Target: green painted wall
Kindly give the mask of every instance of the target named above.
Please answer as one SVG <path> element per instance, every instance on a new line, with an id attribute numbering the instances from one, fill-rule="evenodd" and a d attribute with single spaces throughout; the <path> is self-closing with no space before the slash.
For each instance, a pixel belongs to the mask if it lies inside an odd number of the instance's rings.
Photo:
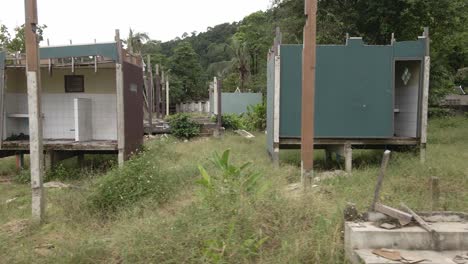
<path id="1" fill-rule="evenodd" d="M 96 44 L 80 45 L 76 45 L 53 47 L 40 47 L 40 59 L 61 58 L 77 57 L 92 56 L 97 55 L 112 59 L 116 62 L 118 58 L 118 54 L 117 47 L 116 43 L 98 43 Z"/>
<path id="2" fill-rule="evenodd" d="M 389 46 L 372 46 L 364 45 L 361 39 L 350 39 L 347 45 L 325 45 L 317 47 L 316 98 L 315 102 L 316 108 L 316 122 L 315 129 L 316 137 L 337 138 L 384 138 L 393 137 L 393 62 L 396 57 L 420 58 L 424 56 L 425 47 L 424 40 L 397 43 Z M 280 137 L 300 137 L 301 121 L 302 55 L 302 45 L 281 45 L 281 86 L 280 109 Z"/>

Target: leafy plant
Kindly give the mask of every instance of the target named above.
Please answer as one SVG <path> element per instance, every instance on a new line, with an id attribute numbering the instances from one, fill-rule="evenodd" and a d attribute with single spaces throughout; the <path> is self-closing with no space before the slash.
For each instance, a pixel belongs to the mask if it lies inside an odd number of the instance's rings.
<path id="1" fill-rule="evenodd" d="M 259 105 L 252 106 L 248 106 L 248 111 L 244 115 L 244 123 L 247 129 L 251 131 L 264 131 L 266 128 L 266 105 L 264 104 L 257 104 Z"/>
<path id="2" fill-rule="evenodd" d="M 171 127 L 172 136 L 173 134 L 176 138 L 183 139 L 190 139 L 199 135 L 200 133 L 200 125 L 194 121 L 190 119 L 190 116 L 186 114 L 179 114 L 171 116 L 168 120 L 169 123 Z"/>
<path id="3" fill-rule="evenodd" d="M 436 107 L 430 107 L 428 113 L 428 114 L 430 118 L 434 118 L 449 117 L 454 116 L 454 113 L 452 109 Z"/>
<path id="4" fill-rule="evenodd" d="M 244 127 L 243 122 L 243 118 L 240 116 L 236 114 L 223 114 L 222 117 L 222 125 L 225 129 L 236 130 L 241 129 Z M 212 121 L 216 121 L 216 117 L 214 117 L 213 116 Z"/>

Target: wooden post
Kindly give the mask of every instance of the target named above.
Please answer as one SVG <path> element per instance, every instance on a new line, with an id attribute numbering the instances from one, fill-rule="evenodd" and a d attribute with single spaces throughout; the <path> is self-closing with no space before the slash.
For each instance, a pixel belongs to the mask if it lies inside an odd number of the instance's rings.
<path id="1" fill-rule="evenodd" d="M 147 60 L 149 75 L 149 83 L 148 81 L 149 86 L 148 91 L 148 101 L 149 107 L 148 105 L 149 117 L 149 124 L 151 133 L 152 133 L 153 125 L 153 110 L 154 105 L 153 100 L 153 93 L 154 85 L 152 68 L 150 55 L 147 56 Z"/>
<path id="2" fill-rule="evenodd" d="M 305 0 L 305 14 L 307 18 L 304 30 L 303 64 L 302 71 L 302 118 L 301 141 L 302 176 L 302 181 L 305 189 L 308 189 L 312 185 L 314 158 L 314 126 L 315 104 L 315 83 L 316 61 L 316 26 L 317 0 Z"/>
<path id="3" fill-rule="evenodd" d="M 160 65 L 156 64 L 156 70 L 155 81 L 156 85 L 155 90 L 156 90 L 155 95 L 155 101 L 156 101 L 155 105 L 156 117 L 159 119 L 161 117 L 161 113 L 160 107 L 161 107 L 160 103 L 161 99 L 161 81 L 159 73 L 159 66 Z"/>
<path id="4" fill-rule="evenodd" d="M 43 221 L 45 212 L 45 201 L 43 183 L 43 154 L 41 104 L 41 85 L 39 59 L 39 52 L 37 30 L 38 21 L 37 8 L 37 4 L 36 0 L 25 0 L 25 42 L 26 52 L 27 70 L 28 105 L 29 119 L 30 147 L 30 164 L 31 176 L 32 198 L 32 214 L 33 220 L 39 222 Z"/>
<path id="5" fill-rule="evenodd" d="M 386 169 L 388 165 L 391 152 L 388 150 L 386 150 L 383 155 L 383 157 L 379 174 L 374 194 L 373 202 L 372 203 L 369 211 L 373 212 L 374 210 L 375 212 L 375 206 L 376 204 L 379 200 L 380 192 L 383 182 L 384 177 L 386 172 Z"/>
<path id="6" fill-rule="evenodd" d="M 125 112 L 124 97 L 123 62 L 123 58 L 122 45 L 120 37 L 120 31 L 116 29 L 115 35 L 115 39 L 117 46 L 118 54 L 118 58 L 116 64 L 116 82 L 117 104 L 117 129 L 118 151 L 118 161 L 120 167 L 124 164 L 126 154 L 125 151 Z"/>
<path id="7" fill-rule="evenodd" d="M 217 82 L 217 87 L 214 88 L 217 90 L 217 112 L 218 110 L 217 119 L 217 126 L 219 135 L 221 134 L 222 120 L 222 82 L 223 81 L 219 80 Z"/>
<path id="8" fill-rule="evenodd" d="M 213 84 L 213 114 L 216 115 L 218 114 L 218 103 L 217 105 L 218 97 L 218 82 L 217 77 L 214 77 Z"/>
<path id="9" fill-rule="evenodd" d="M 426 159 L 427 132 L 428 120 L 428 107 L 430 80 L 430 65 L 431 61 L 430 54 L 430 43 L 429 28 L 426 27 L 424 30 L 424 35 L 426 43 L 426 51 L 424 63 L 423 84 L 422 106 L 420 119 L 421 125 L 421 131 L 420 154 L 420 159 L 421 163 L 425 163 Z"/>
<path id="10" fill-rule="evenodd" d="M 431 208 L 432 212 L 437 211 L 439 208 L 440 193 L 439 178 L 437 177 L 431 177 Z"/>
<path id="11" fill-rule="evenodd" d="M 169 116 L 170 114 L 170 90 L 169 81 L 169 77 L 167 74 L 166 79 L 166 115 Z"/>

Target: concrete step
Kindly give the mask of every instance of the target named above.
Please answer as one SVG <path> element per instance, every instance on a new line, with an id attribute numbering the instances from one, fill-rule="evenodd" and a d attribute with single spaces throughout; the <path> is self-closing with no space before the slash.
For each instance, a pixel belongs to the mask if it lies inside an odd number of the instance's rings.
<path id="1" fill-rule="evenodd" d="M 440 252 L 428 251 L 418 251 L 398 250 L 401 254 L 401 255 L 407 259 L 413 260 L 422 259 L 426 259 L 422 262 L 418 262 L 421 264 L 457 264 L 453 260 L 457 255 L 462 256 L 467 256 L 468 248 L 467 251 L 444 251 Z M 392 261 L 376 255 L 372 253 L 372 249 L 360 249 L 355 251 L 355 255 L 358 256 L 358 261 L 354 263 L 375 264 L 400 264 L 403 262 L 396 261 Z"/>
<path id="2" fill-rule="evenodd" d="M 413 226 L 400 228 L 392 230 L 388 230 L 381 228 L 370 222 L 359 223 L 347 222 L 345 225 L 345 235 L 346 239 L 345 243 L 352 249 L 362 249 L 369 248 L 373 249 L 386 248 L 398 248 L 408 250 L 431 250 L 432 240 L 431 234 L 419 226 Z M 461 250 L 468 249 L 468 222 L 441 222 L 439 223 L 432 223 L 430 226 L 440 234 L 440 240 L 441 250 Z"/>

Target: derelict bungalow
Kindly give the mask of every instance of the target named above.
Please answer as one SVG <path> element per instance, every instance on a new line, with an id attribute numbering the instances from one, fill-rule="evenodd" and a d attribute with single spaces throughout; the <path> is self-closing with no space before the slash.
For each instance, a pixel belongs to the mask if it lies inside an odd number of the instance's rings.
<path id="1" fill-rule="evenodd" d="M 430 60 L 429 53 L 429 35 L 427 30 L 424 35 L 413 41 L 397 42 L 394 38 L 388 46 L 365 45 L 362 38 L 347 38 L 346 45 L 318 45 L 317 50 L 315 114 L 315 146 L 327 150 L 327 158 L 333 151 L 345 156 L 346 171 L 351 171 L 352 148 L 391 148 L 397 146 L 411 146 L 420 147 L 422 160 L 424 158 L 427 135 L 427 116 Z M 278 35 L 274 47 L 268 56 L 267 125 L 267 148 L 274 160 L 278 160 L 279 149 L 301 148 L 301 137 L 302 45 L 289 45 L 281 44 Z"/>
<path id="2" fill-rule="evenodd" d="M 87 153 L 111 153 L 119 154 L 119 163 L 128 158 L 131 153 L 136 151 L 142 143 L 143 127 L 143 92 L 144 86 L 142 57 L 131 54 L 122 48 L 121 40 L 117 33 L 116 42 L 47 47 L 40 48 L 40 60 L 42 92 L 41 100 L 43 129 L 43 142 L 45 152 L 52 162 L 72 156 Z M 0 155 L 5 156 L 28 153 L 29 149 L 29 135 L 28 102 L 25 54 L 0 52 Z"/>

